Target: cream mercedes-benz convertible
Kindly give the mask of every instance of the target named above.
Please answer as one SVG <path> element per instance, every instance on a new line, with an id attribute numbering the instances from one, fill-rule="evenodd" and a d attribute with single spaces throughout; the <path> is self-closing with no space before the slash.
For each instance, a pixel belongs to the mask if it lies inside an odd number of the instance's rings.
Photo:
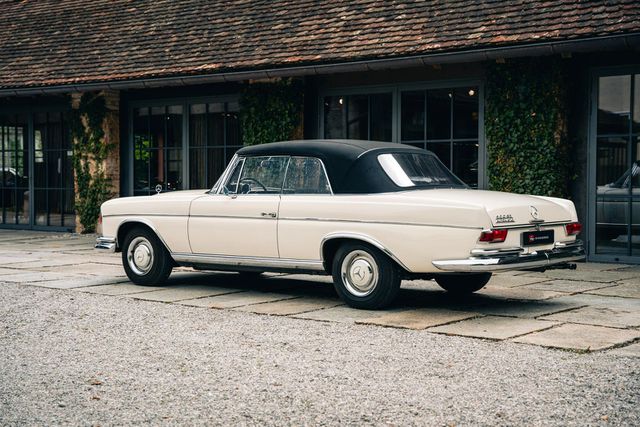
<path id="1" fill-rule="evenodd" d="M 352 307 L 373 309 L 384 307 L 394 300 L 402 279 L 431 278 L 450 293 L 467 293 L 477 291 L 487 283 L 494 271 L 576 267 L 570 262 L 584 258 L 584 249 L 576 236 L 581 230 L 573 203 L 569 200 L 470 189 L 454 175 L 430 152 L 405 145 L 364 141 L 321 140 L 284 142 L 241 148 L 212 189 L 173 192 L 145 197 L 118 198 L 104 203 L 101 208 L 102 232 L 95 247 L 122 252 L 123 268 L 134 283 L 148 285 L 162 283 L 175 266 L 190 266 L 200 269 L 227 270 L 256 274 L 267 271 L 332 274 L 337 293 Z"/>

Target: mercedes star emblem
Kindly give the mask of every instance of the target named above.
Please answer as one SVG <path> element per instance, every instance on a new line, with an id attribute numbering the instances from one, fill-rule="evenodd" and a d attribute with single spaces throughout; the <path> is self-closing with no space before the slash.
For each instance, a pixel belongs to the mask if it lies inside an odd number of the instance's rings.
<path id="1" fill-rule="evenodd" d="M 533 219 L 538 219 L 539 215 L 538 211 L 534 206 L 530 206 L 530 213 Z"/>

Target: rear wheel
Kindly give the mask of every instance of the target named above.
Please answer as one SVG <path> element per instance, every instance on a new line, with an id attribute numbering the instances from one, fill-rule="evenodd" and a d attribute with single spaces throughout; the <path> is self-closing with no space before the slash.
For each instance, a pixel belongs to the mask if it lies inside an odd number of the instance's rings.
<path id="1" fill-rule="evenodd" d="M 347 243 L 339 248 L 336 253 L 333 262 L 332 270 L 334 286 L 339 296 L 351 307 L 362 309 L 377 309 L 385 307 L 392 303 L 396 296 L 400 287 L 400 277 L 397 267 L 393 261 L 379 251 L 367 245 L 356 243 Z"/>
<path id="2" fill-rule="evenodd" d="M 483 288 L 487 284 L 491 277 L 491 273 L 463 273 L 461 274 L 445 274 L 436 276 L 435 279 L 439 286 L 446 290 L 447 292 L 458 295 L 470 294 Z"/>
<path id="3" fill-rule="evenodd" d="M 148 285 L 161 284 L 167 279 L 171 272 L 173 265 L 172 260 L 167 250 L 157 236 L 151 230 L 141 227 L 136 227 L 129 232 L 125 238 L 122 248 L 122 260 L 125 271 L 130 280 L 134 283 L 140 285 Z"/>

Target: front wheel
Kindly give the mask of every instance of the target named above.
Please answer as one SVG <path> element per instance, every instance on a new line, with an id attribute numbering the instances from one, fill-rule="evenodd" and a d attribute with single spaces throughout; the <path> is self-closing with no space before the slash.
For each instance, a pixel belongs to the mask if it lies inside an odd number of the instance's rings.
<path id="1" fill-rule="evenodd" d="M 125 271 L 130 280 L 134 283 L 140 285 L 148 285 L 161 284 L 167 279 L 171 272 L 173 265 L 171 258 L 163 244 L 153 232 L 145 228 L 138 227 L 131 230 L 124 239 L 124 243 L 122 249 L 122 260 Z"/>
<path id="2" fill-rule="evenodd" d="M 473 293 L 483 288 L 487 284 L 491 277 L 491 273 L 462 273 L 460 274 L 445 274 L 436 276 L 435 279 L 439 286 L 441 287 L 451 294 L 461 295 Z"/>
<path id="3" fill-rule="evenodd" d="M 401 284 L 398 268 L 393 261 L 376 249 L 363 244 L 355 243 L 347 243 L 339 248 L 334 258 L 332 270 L 334 286 L 338 294 L 349 306 L 360 309 L 378 309 L 388 306 L 396 297 Z"/>

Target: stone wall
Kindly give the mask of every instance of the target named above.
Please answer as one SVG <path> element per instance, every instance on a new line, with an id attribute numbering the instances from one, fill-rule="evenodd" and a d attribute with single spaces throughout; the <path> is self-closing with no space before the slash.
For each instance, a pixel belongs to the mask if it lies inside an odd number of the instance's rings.
<path id="1" fill-rule="evenodd" d="M 107 111 L 103 124 L 103 130 L 105 134 L 105 143 L 114 145 L 103 165 L 107 177 L 110 181 L 109 190 L 114 197 L 118 197 L 120 190 L 121 167 L 120 156 L 120 125 L 119 118 L 120 92 L 113 90 L 104 90 L 99 93 L 105 100 Z M 76 92 L 71 94 L 71 106 L 74 110 L 79 108 L 80 100 L 83 94 L 82 92 Z M 83 227 L 76 215 L 76 232 L 83 233 Z M 77 181 L 74 177 L 75 192 L 78 194 Z"/>

